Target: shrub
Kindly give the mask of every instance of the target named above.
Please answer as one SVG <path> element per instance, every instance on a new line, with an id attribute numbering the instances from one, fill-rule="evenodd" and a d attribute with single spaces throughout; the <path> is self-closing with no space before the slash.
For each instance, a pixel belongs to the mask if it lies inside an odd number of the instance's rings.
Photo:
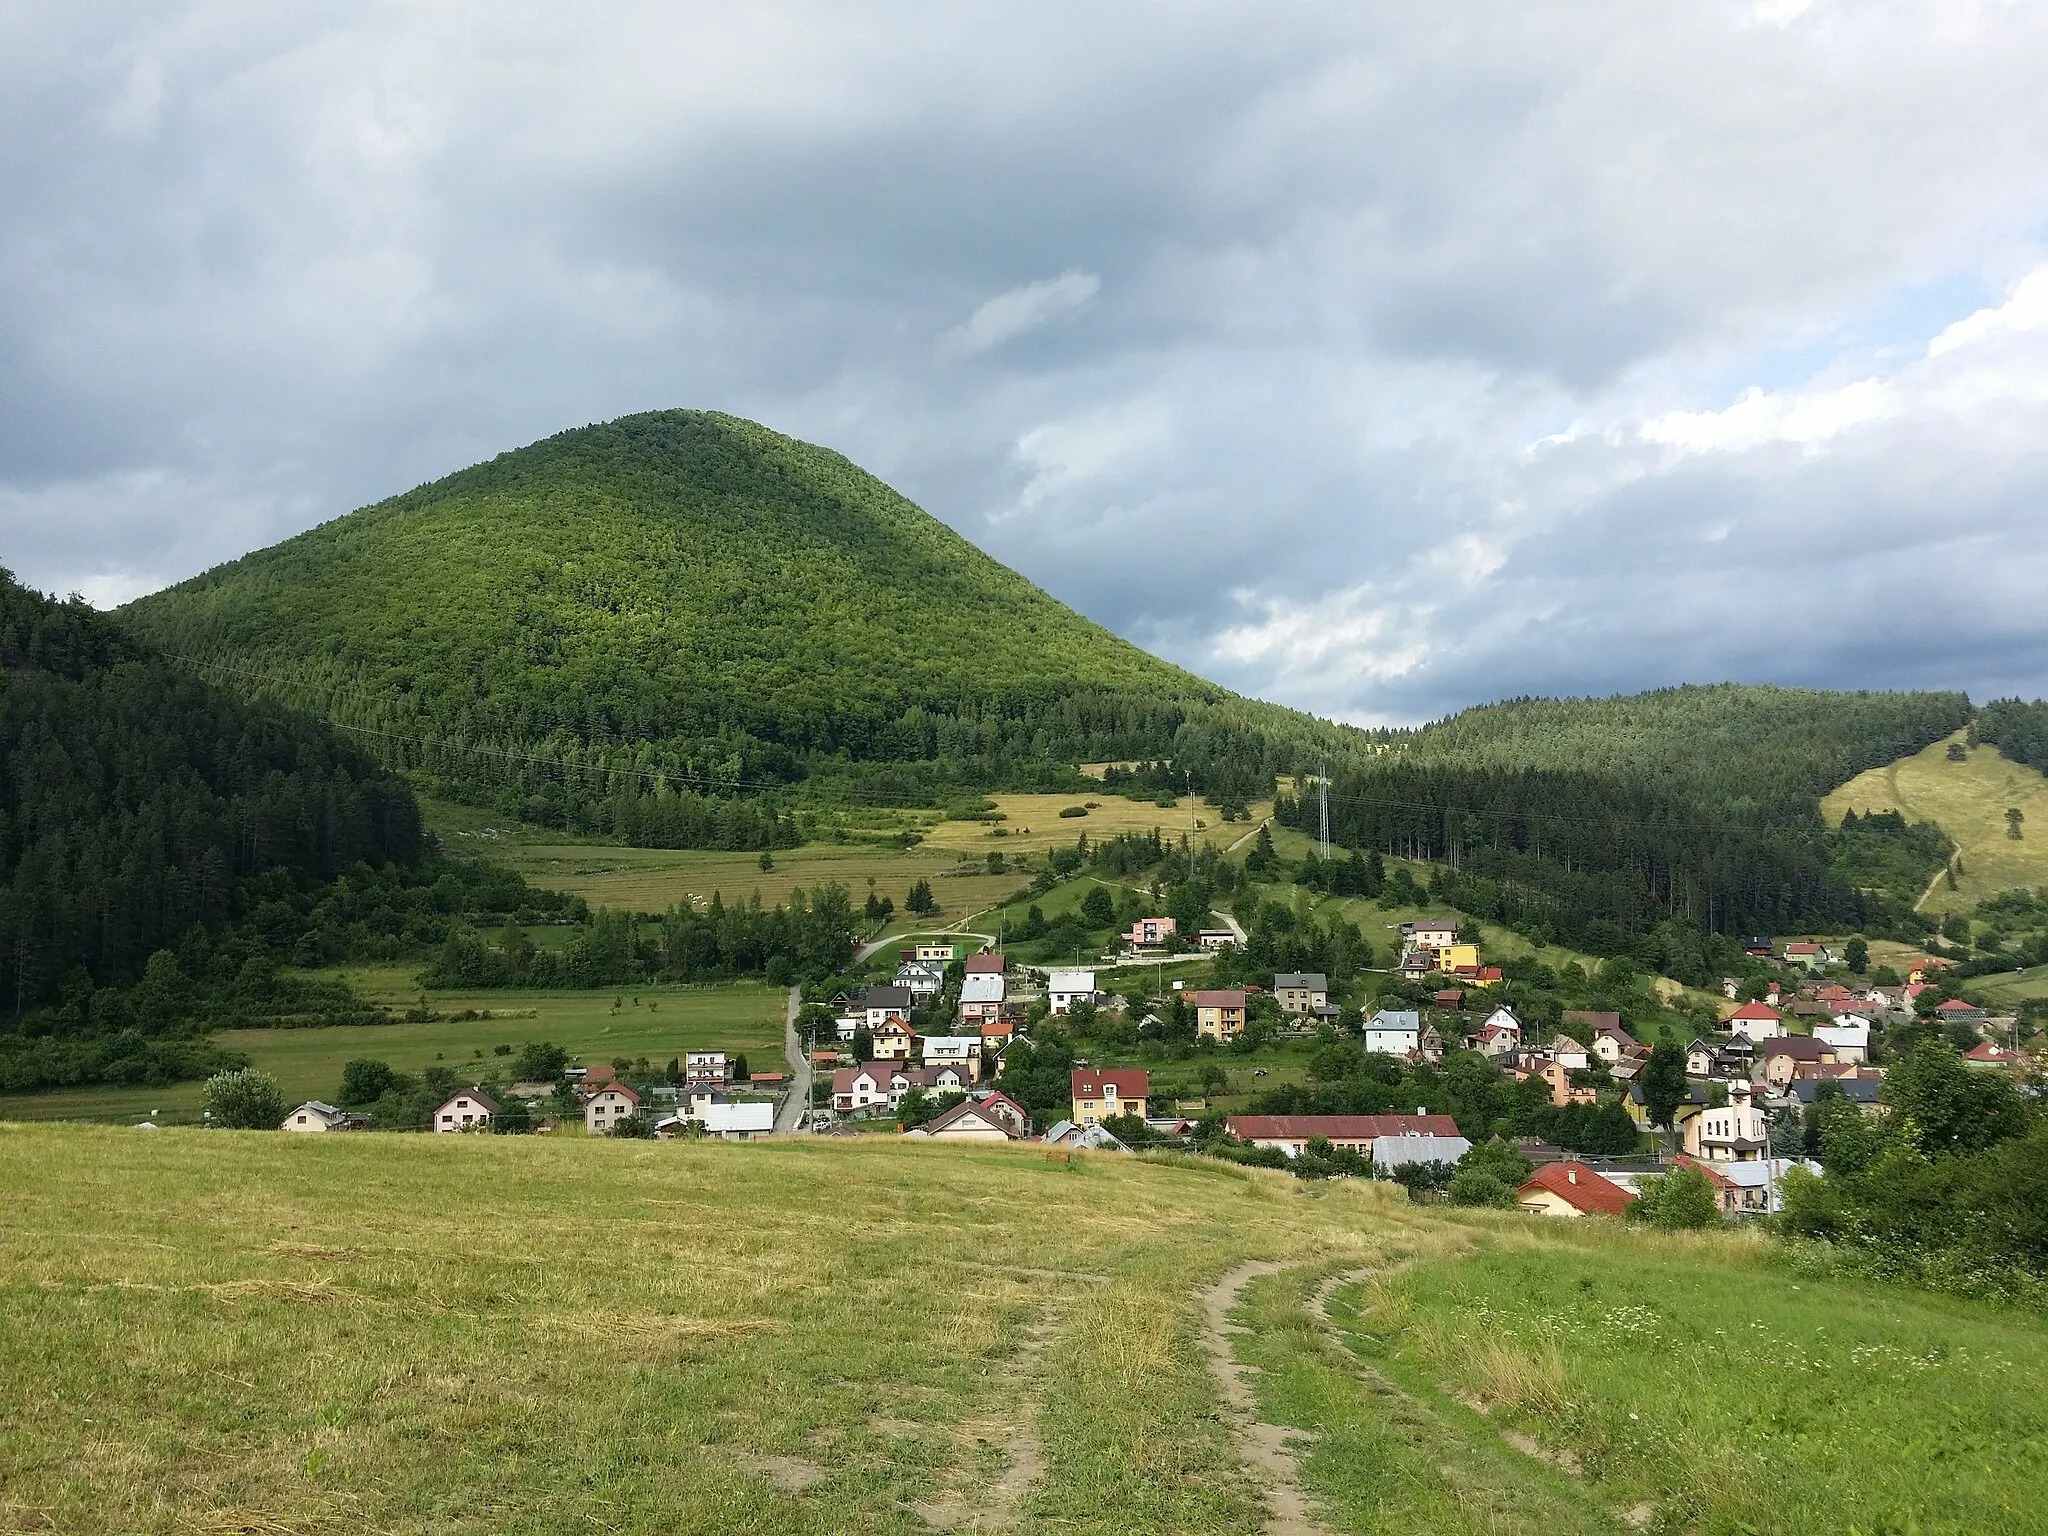
<path id="1" fill-rule="evenodd" d="M 251 1068 L 217 1074 L 207 1080 L 204 1089 L 204 1105 L 212 1124 L 232 1129 L 276 1129 L 280 1127 L 288 1108 L 277 1077 Z"/>

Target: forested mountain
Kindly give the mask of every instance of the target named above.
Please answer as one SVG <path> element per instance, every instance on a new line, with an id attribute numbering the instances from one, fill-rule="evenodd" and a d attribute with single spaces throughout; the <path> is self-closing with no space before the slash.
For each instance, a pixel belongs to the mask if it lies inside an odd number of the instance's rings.
<path id="1" fill-rule="evenodd" d="M 1922 748 L 1966 723 L 1972 710 L 1960 693 L 1842 693 L 1721 685 L 1602 700 L 1520 700 L 1468 711 L 1415 733 L 1384 733 L 1365 767 L 1335 773 L 1330 795 L 1332 837 L 1338 844 L 1442 861 L 1459 870 L 1468 898 L 1481 913 L 1544 935 L 1605 951 L 1676 916 L 1725 934 L 1869 923 L 1882 919 L 1854 879 L 1889 824 L 1859 832 L 1853 849 L 1819 820 L 1817 797 L 1863 770 Z M 1281 821 L 1313 831 L 1318 811 L 1312 796 L 1282 798 Z"/>
<path id="2" fill-rule="evenodd" d="M 1994 746 L 2008 759 L 2048 773 L 2048 702 L 2038 701 L 2027 702 L 2013 698 L 1993 701 L 1983 708 L 1973 723 L 1972 735 L 1974 740 Z"/>
<path id="3" fill-rule="evenodd" d="M 298 910 L 340 873 L 412 864 L 420 856 L 421 824 L 411 791 L 316 719 L 234 699 L 156 655 L 81 602 L 57 603 L 22 588 L 0 571 L 0 1006 L 0 1088 L 98 1076 L 117 1059 L 139 1080 L 181 1075 L 209 1054 L 191 1040 L 201 1023 L 253 1012 L 351 1010 L 350 998 L 280 980 L 260 930 L 276 929 L 289 950 L 303 929 Z"/>
<path id="4" fill-rule="evenodd" d="M 1254 792 L 1291 764 L 1290 743 L 1328 751 L 1348 734 L 1276 707 L 1249 702 L 1148 655 L 1058 603 L 840 456 L 728 416 L 672 410 L 567 432 L 345 517 L 131 605 L 135 630 L 229 685 L 323 711 L 436 793 L 499 806 L 548 825 L 570 824 L 678 846 L 776 846 L 789 832 L 733 796 L 820 777 L 850 779 L 862 792 L 924 798 L 955 785 L 1029 787 L 1087 760 L 1170 757 L 1209 787 Z"/>

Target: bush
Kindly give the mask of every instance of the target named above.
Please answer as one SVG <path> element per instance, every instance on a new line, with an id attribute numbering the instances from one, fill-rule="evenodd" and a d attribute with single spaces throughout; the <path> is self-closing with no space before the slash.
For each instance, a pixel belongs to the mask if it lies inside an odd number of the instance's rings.
<path id="1" fill-rule="evenodd" d="M 208 1079 L 204 1088 L 204 1105 L 212 1124 L 232 1129 L 279 1129 L 288 1109 L 278 1078 L 270 1074 L 250 1069 L 219 1073 Z"/>
<path id="2" fill-rule="evenodd" d="M 1512 1209 L 1516 1204 L 1514 1189 L 1489 1173 L 1477 1168 L 1462 1168 L 1452 1177 L 1446 1191 L 1449 1202 L 1454 1205 L 1468 1207 Z"/>
<path id="3" fill-rule="evenodd" d="M 1666 1230 L 1696 1229 L 1719 1225 L 1720 1207 L 1714 1186 L 1705 1173 L 1688 1165 L 1679 1165 L 1666 1174 L 1641 1180 L 1638 1185 L 1638 1198 L 1628 1206 L 1628 1219 Z"/>
<path id="4" fill-rule="evenodd" d="M 1088 813 L 1086 808 L 1082 806 L 1070 806 L 1061 809 L 1058 813 L 1059 819 L 1071 819 L 1085 817 Z"/>

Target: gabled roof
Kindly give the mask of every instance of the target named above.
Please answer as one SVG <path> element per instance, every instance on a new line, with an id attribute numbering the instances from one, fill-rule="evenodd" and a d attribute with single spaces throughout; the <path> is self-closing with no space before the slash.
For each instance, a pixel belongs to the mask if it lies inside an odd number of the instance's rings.
<path id="1" fill-rule="evenodd" d="M 1149 1073 L 1143 1069 L 1090 1069 L 1074 1069 L 1069 1077 L 1072 1097 L 1085 1099 L 1099 1097 L 1101 1087 L 1106 1084 L 1114 1086 L 1120 1098 L 1149 1098 Z"/>
<path id="2" fill-rule="evenodd" d="M 1950 999 L 1936 1006 L 1934 1012 L 1944 1014 L 1966 1014 L 1975 1015 L 1980 1014 L 1984 1011 L 1977 1006 L 1960 999 Z"/>
<path id="3" fill-rule="evenodd" d="M 1517 1194 L 1539 1190 L 1548 1191 L 1585 1214 L 1620 1215 L 1635 1196 L 1577 1159 L 1542 1165 L 1518 1190 Z"/>
<path id="4" fill-rule="evenodd" d="M 1420 1013 L 1413 1010 L 1391 1010 L 1381 1009 L 1366 1022 L 1366 1029 L 1420 1032 Z"/>
<path id="5" fill-rule="evenodd" d="M 981 974 L 1001 974 L 1005 970 L 1006 960 L 1002 953 L 985 953 L 967 957 L 964 963 L 965 973 L 970 976 Z"/>
<path id="6" fill-rule="evenodd" d="M 1006 1137 L 1013 1137 L 1019 1133 L 985 1106 L 985 1102 L 968 1099 L 956 1104 L 927 1123 L 924 1128 L 928 1134 L 935 1134 L 961 1123 L 971 1121 L 1002 1132 Z"/>
<path id="7" fill-rule="evenodd" d="M 494 1115 L 498 1112 L 500 1106 L 496 1100 L 478 1088 L 472 1086 L 449 1095 L 438 1108 L 445 1108 L 459 1098 L 466 1097 L 474 1101 L 487 1112 Z"/>
<path id="8" fill-rule="evenodd" d="M 590 1098 L 594 1100 L 607 1094 L 616 1094 L 636 1104 L 640 1101 L 640 1095 L 625 1083 L 615 1081 L 606 1084 L 592 1092 Z"/>
<path id="9" fill-rule="evenodd" d="M 1832 1055 L 1832 1050 L 1828 1042 L 1808 1036 L 1785 1036 L 1761 1042 L 1759 1052 L 1766 1060 L 1776 1057 L 1789 1057 L 1799 1061 L 1819 1061 L 1823 1055 Z"/>
<path id="10" fill-rule="evenodd" d="M 1739 1020 L 1781 1022 L 1779 1014 L 1767 1005 L 1759 1001 L 1754 1001 L 1742 1005 L 1725 1017 L 1724 1023 Z"/>
<path id="11" fill-rule="evenodd" d="M 1049 971 L 1047 982 L 1047 992 L 1091 992 L 1095 990 L 1095 974 L 1094 970 L 1066 969 Z"/>
<path id="12" fill-rule="evenodd" d="M 1575 1010 L 1564 1010 L 1562 1019 L 1588 1024 L 1598 1031 L 1610 1029 L 1620 1030 L 1622 1026 L 1622 1015 L 1617 1011 Z"/>
<path id="13" fill-rule="evenodd" d="M 999 973 L 970 973 L 964 979 L 960 995 L 960 1003 L 1000 1003 L 1005 999 L 1006 977 Z"/>
<path id="14" fill-rule="evenodd" d="M 1981 1063 L 1994 1062 L 2001 1063 L 2017 1059 L 2018 1053 L 1987 1041 L 1981 1041 L 1963 1056 L 1963 1060 Z"/>
<path id="15" fill-rule="evenodd" d="M 1247 993 L 1241 989 L 1221 989 L 1217 990 L 1197 990 L 1192 995 L 1193 1004 L 1197 1007 L 1232 1009 L 1243 1009 L 1247 1004 Z"/>
<path id="16" fill-rule="evenodd" d="M 1275 974 L 1272 987 L 1276 991 L 1283 989 L 1304 989 L 1318 991 L 1327 991 L 1327 977 L 1321 973 L 1294 973 Z"/>
<path id="17" fill-rule="evenodd" d="M 887 1008 L 900 1008 L 906 1010 L 911 1007 L 914 1000 L 907 988 L 893 985 L 869 987 L 856 1001 L 857 1005 L 868 1009 Z"/>

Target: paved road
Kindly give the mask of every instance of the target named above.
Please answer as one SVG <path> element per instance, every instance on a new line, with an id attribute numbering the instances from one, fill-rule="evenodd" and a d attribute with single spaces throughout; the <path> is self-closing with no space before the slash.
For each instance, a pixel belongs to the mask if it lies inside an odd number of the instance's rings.
<path id="1" fill-rule="evenodd" d="M 788 991 L 785 1042 L 785 1054 L 791 1069 L 791 1086 L 776 1114 L 773 1130 L 778 1134 L 793 1134 L 799 1129 L 805 1111 L 809 1108 L 812 1092 L 812 1070 L 807 1047 L 796 1029 L 796 1020 L 802 1005 L 801 986 L 792 986 Z"/>

